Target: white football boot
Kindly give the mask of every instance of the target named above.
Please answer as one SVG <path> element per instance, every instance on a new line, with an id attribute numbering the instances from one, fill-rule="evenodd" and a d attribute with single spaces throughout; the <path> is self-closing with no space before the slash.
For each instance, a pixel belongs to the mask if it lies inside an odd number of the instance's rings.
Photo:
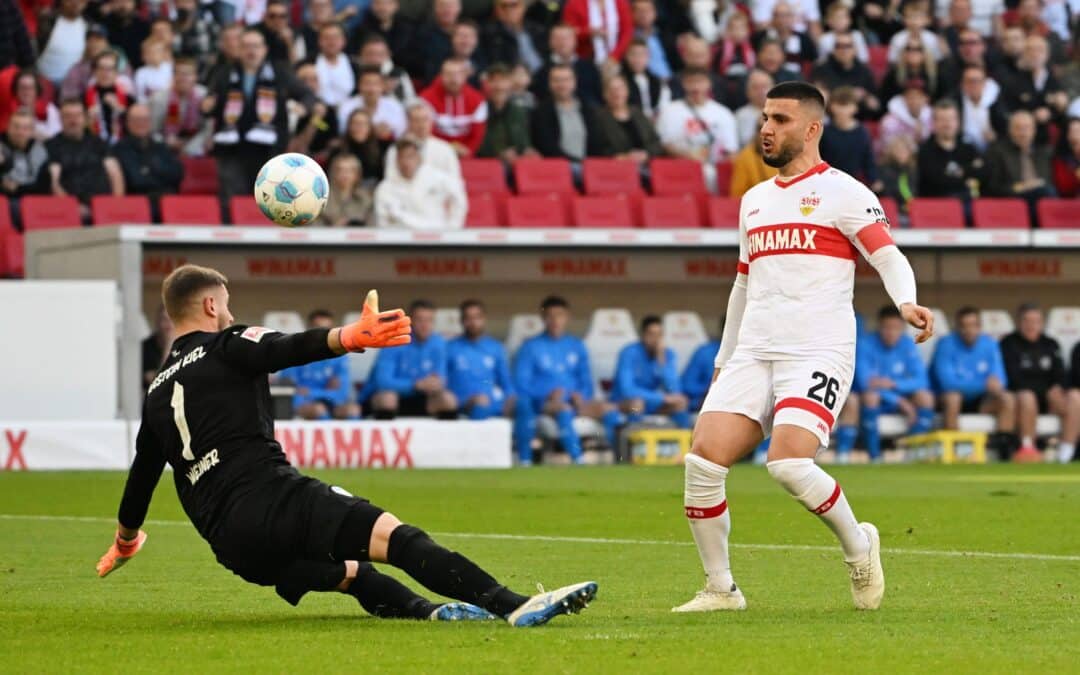
<path id="1" fill-rule="evenodd" d="M 866 559 L 850 563 L 845 563 L 848 567 L 851 584 L 851 591 L 856 609 L 875 610 L 879 608 L 885 591 L 885 579 L 880 557 L 880 540 L 877 528 L 871 523 L 864 522 L 859 524 L 867 536 L 870 542 L 870 549 Z"/>
<path id="2" fill-rule="evenodd" d="M 531 597 L 528 601 L 505 618 L 512 627 L 530 627 L 543 625 L 559 615 L 580 613 L 594 599 L 598 590 L 597 582 L 590 581 L 571 585 L 547 592 L 538 584 L 538 594 Z"/>
<path id="3" fill-rule="evenodd" d="M 730 590 L 726 591 L 715 590 L 708 587 L 698 592 L 694 598 L 682 605 L 673 608 L 672 612 L 682 613 L 691 612 L 730 611 L 745 610 L 747 605 L 745 598 L 736 585 L 732 583 Z"/>

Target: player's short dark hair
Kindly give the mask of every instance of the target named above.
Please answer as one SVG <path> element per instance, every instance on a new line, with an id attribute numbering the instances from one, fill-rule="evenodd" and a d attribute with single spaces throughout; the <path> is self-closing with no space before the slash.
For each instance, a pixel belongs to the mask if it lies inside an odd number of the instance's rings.
<path id="1" fill-rule="evenodd" d="M 228 280 L 223 274 L 214 269 L 191 264 L 184 264 L 174 270 L 164 279 L 162 287 L 162 300 L 167 313 L 174 323 L 183 318 L 192 303 L 200 293 L 212 288 L 227 286 Z"/>
<path id="2" fill-rule="evenodd" d="M 1022 318 L 1026 314 L 1033 311 L 1042 312 L 1041 306 L 1034 302 L 1024 302 L 1018 306 L 1016 313 L 1017 319 Z"/>
<path id="3" fill-rule="evenodd" d="M 462 316 L 463 317 L 467 311 L 472 308 L 478 308 L 482 311 L 486 311 L 486 308 L 483 302 L 478 299 L 470 298 L 461 302 L 459 306 L 459 311 Z"/>
<path id="4" fill-rule="evenodd" d="M 825 100 L 820 90 L 812 84 L 800 81 L 790 81 L 775 85 L 767 94 L 766 99 L 791 99 L 813 106 L 823 114 L 825 110 Z"/>
<path id="5" fill-rule="evenodd" d="M 899 310 L 895 305 L 890 304 L 884 306 L 879 310 L 877 318 L 879 322 L 880 322 L 886 319 L 893 318 L 901 319 L 902 316 Z"/>
<path id="6" fill-rule="evenodd" d="M 979 316 L 979 310 L 975 307 L 971 305 L 964 305 L 957 310 L 955 314 L 955 319 L 958 324 L 964 317 L 971 315 Z"/>
<path id="7" fill-rule="evenodd" d="M 408 314 L 411 315 L 418 310 L 428 310 L 433 311 L 436 309 L 434 303 L 426 299 L 421 298 L 415 300 L 409 305 Z"/>
<path id="8" fill-rule="evenodd" d="M 564 297 L 555 295 L 549 295 L 543 299 L 540 305 L 541 312 L 545 312 L 552 308 L 561 307 L 559 308 L 569 309 L 569 303 Z"/>
<path id="9" fill-rule="evenodd" d="M 641 319 L 639 327 L 642 334 L 649 328 L 654 325 L 662 325 L 662 321 L 660 317 L 656 315 L 647 315 Z"/>
<path id="10" fill-rule="evenodd" d="M 324 318 L 333 320 L 334 316 L 332 312 L 326 309 L 318 308 L 313 310 L 309 313 L 307 318 L 309 324 L 314 322 L 317 319 Z"/>

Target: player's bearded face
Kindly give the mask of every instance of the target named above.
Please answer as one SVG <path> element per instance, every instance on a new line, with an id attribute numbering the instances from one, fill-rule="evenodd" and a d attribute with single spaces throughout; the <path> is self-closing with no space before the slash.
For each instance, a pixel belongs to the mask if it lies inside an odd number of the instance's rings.
<path id="1" fill-rule="evenodd" d="M 800 136 L 789 136 L 783 139 L 779 134 L 775 134 L 770 138 L 762 137 L 762 154 L 763 160 L 769 167 L 780 168 L 787 165 L 803 152 L 805 144 Z"/>

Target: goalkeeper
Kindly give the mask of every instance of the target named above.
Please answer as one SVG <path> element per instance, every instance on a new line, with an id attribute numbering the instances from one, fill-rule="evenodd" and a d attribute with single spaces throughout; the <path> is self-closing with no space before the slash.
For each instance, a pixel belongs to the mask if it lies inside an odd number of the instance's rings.
<path id="1" fill-rule="evenodd" d="M 512 626 L 540 625 L 561 614 L 580 610 L 595 596 L 597 584 L 587 581 L 530 597 L 513 593 L 470 560 L 435 543 L 426 533 L 363 499 L 300 474 L 288 461 L 274 437 L 267 373 L 368 348 L 391 347 L 410 343 L 411 321 L 400 309 L 379 313 L 376 292 L 369 293 L 360 320 L 347 326 L 284 335 L 263 327 L 232 326 L 226 277 L 212 269 L 185 264 L 170 274 L 163 283 L 162 297 L 176 333 L 171 352 L 148 389 L 133 461 L 119 508 L 116 540 L 96 566 L 102 578 L 132 558 L 143 547 L 147 535 L 140 529 L 166 462 L 172 466 L 175 486 L 183 509 L 222 565 L 249 582 L 274 587 L 280 596 L 295 606 L 307 591 L 338 591 L 355 597 L 364 609 L 379 617 L 448 620 L 505 618 Z M 392 578 L 377 572 L 370 562 L 388 563 L 402 569 L 431 591 L 461 602 L 438 605 L 420 596 Z"/>

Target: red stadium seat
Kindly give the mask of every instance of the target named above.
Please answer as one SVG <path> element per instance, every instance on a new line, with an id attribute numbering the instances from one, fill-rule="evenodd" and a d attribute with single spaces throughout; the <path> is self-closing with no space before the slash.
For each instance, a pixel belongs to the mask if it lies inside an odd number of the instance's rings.
<path id="1" fill-rule="evenodd" d="M 633 161 L 607 158 L 586 158 L 583 163 L 583 172 L 585 195 L 633 194 L 642 192 L 638 165 Z"/>
<path id="2" fill-rule="evenodd" d="M 179 189 L 180 194 L 216 195 L 218 191 L 218 175 L 216 161 L 210 157 L 183 157 L 182 162 L 184 169 L 184 176 Z"/>
<path id="3" fill-rule="evenodd" d="M 127 224 L 146 225 L 152 222 L 150 203 L 146 196 L 139 195 L 125 196 L 97 195 L 91 198 L 91 220 L 94 225 L 114 225 Z"/>
<path id="4" fill-rule="evenodd" d="M 23 235 L 17 231 L 9 224 L 0 224 L 0 277 L 16 277 L 20 278 L 24 276 L 24 244 Z M 8 208 L 5 200 L 2 208 Z"/>
<path id="5" fill-rule="evenodd" d="M 1040 227 L 1044 229 L 1075 229 L 1080 228 L 1080 219 L 1076 214 L 1076 207 L 1078 202 L 1074 199 L 1070 200 L 1062 199 L 1041 199 L 1037 205 L 1037 213 Z"/>
<path id="6" fill-rule="evenodd" d="M 546 195 L 520 196 L 510 196 L 507 201 L 507 223 L 509 227 L 531 227 L 535 228 L 564 227 L 568 224 L 565 207 L 557 194 L 548 194 Z"/>
<path id="7" fill-rule="evenodd" d="M 5 196 L 0 195 L 0 229 L 14 227 L 11 219 L 10 202 Z"/>
<path id="8" fill-rule="evenodd" d="M 707 194 L 707 190 L 702 172 L 701 164 L 692 160 L 668 158 L 656 158 L 650 161 L 652 192 L 656 196 L 694 194 Z"/>
<path id="9" fill-rule="evenodd" d="M 886 217 L 889 223 L 890 227 L 897 228 L 901 227 L 900 212 L 898 205 L 895 199 L 891 197 L 881 197 L 880 201 Z"/>
<path id="10" fill-rule="evenodd" d="M 624 194 L 613 195 L 577 197 L 573 198 L 573 224 L 581 228 L 626 228 L 633 227 L 635 223 L 631 214 L 630 201 Z"/>
<path id="11" fill-rule="evenodd" d="M 917 229 L 926 229 L 930 228 L 943 229 L 961 229 L 965 227 L 963 209 L 960 200 L 955 198 L 913 198 L 909 203 L 909 212 L 911 227 Z"/>
<path id="12" fill-rule="evenodd" d="M 252 196 L 242 195 L 233 195 L 229 203 L 229 218 L 232 225 L 247 226 L 274 226 L 275 223 L 265 216 Z"/>
<path id="13" fill-rule="evenodd" d="M 161 204 L 162 224 L 171 225 L 187 225 L 216 226 L 221 225 L 221 218 L 220 207 L 217 197 L 208 195 L 166 195 L 161 198 Z"/>
<path id="14" fill-rule="evenodd" d="M 471 228 L 480 228 L 501 227 L 505 219 L 501 217 L 504 207 L 499 198 L 500 193 L 490 192 L 469 192 L 468 197 L 468 210 L 464 227 Z"/>
<path id="15" fill-rule="evenodd" d="M 1030 224 L 1028 205 L 1024 200 L 1016 198 L 980 198 L 973 202 L 973 216 L 974 228 L 1011 228 L 1030 229 Z"/>
<path id="16" fill-rule="evenodd" d="M 20 206 L 24 231 L 39 229 L 61 229 L 82 227 L 82 222 L 79 204 L 76 198 L 71 196 L 52 196 L 28 195 L 21 199 Z"/>
<path id="17" fill-rule="evenodd" d="M 872 73 L 876 84 L 880 86 L 889 67 L 888 58 L 888 45 L 873 45 L 868 47 L 869 55 L 868 66 Z"/>
<path id="18" fill-rule="evenodd" d="M 733 163 L 725 161 L 718 163 L 716 167 L 717 175 L 717 194 L 721 196 L 726 196 L 730 194 L 730 189 L 733 171 Z"/>
<path id="19" fill-rule="evenodd" d="M 708 216 L 708 225 L 713 228 L 738 228 L 738 223 L 740 204 L 741 199 L 729 197 L 711 197 L 708 203 L 709 207 Z"/>
<path id="20" fill-rule="evenodd" d="M 462 176 L 466 189 L 469 193 L 478 192 L 508 192 L 504 167 L 501 161 L 497 159 L 487 159 L 468 158 L 460 160 Z"/>
<path id="21" fill-rule="evenodd" d="M 648 228 L 696 228 L 701 227 L 700 212 L 698 206 L 698 199 L 693 195 L 685 194 L 681 196 L 665 196 L 644 198 L 642 212 L 643 227 Z"/>
<path id="22" fill-rule="evenodd" d="M 526 158 L 517 160 L 514 166 L 517 193 L 521 195 L 556 193 L 566 195 L 576 194 L 572 179 L 570 164 L 567 160 L 556 158 Z"/>

